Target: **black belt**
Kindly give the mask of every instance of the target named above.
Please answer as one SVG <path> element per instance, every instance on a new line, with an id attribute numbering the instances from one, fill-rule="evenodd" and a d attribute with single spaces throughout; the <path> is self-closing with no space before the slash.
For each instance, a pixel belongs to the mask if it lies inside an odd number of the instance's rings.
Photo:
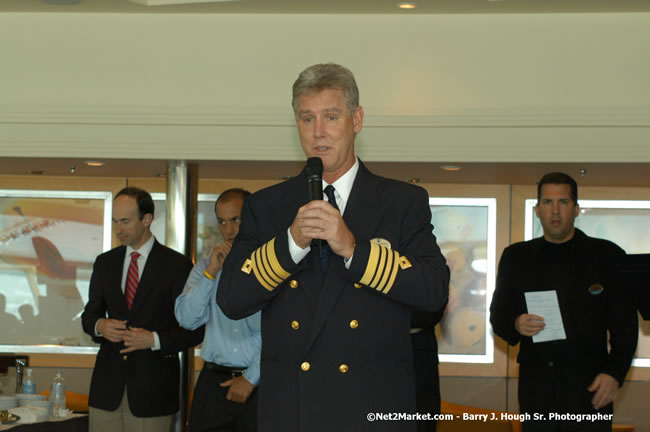
<path id="1" fill-rule="evenodd" d="M 216 363 L 205 361 L 203 369 L 215 373 L 219 373 L 229 375 L 232 377 L 242 376 L 243 372 L 248 368 L 222 366 Z"/>

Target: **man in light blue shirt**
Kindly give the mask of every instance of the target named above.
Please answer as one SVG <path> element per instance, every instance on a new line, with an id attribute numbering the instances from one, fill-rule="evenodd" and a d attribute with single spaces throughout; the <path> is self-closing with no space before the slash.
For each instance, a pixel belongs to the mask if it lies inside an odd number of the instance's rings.
<path id="1" fill-rule="evenodd" d="M 175 301 L 175 317 L 185 329 L 195 329 L 206 323 L 205 337 L 200 351 L 205 363 L 196 384 L 190 417 L 190 432 L 225 431 L 255 431 L 257 427 L 257 394 L 255 390 L 260 376 L 261 328 L 261 312 L 240 320 L 232 320 L 226 317 L 216 303 L 216 293 L 223 263 L 239 230 L 240 216 L 244 199 L 251 193 L 242 189 L 229 189 L 220 195 L 215 205 L 215 211 L 224 242 L 213 248 L 210 257 L 203 258 L 194 267 L 187 280 L 183 292 Z"/>

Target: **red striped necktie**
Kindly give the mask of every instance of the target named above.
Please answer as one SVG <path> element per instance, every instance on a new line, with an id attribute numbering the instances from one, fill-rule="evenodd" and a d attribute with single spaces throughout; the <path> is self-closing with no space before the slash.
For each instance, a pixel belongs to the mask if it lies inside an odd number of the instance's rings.
<path id="1" fill-rule="evenodd" d="M 139 269 L 137 261 L 141 254 L 135 251 L 130 254 L 131 257 L 131 261 L 128 269 L 126 286 L 125 293 L 127 304 L 129 309 L 131 308 L 133 301 L 137 288 L 139 280 Z"/>

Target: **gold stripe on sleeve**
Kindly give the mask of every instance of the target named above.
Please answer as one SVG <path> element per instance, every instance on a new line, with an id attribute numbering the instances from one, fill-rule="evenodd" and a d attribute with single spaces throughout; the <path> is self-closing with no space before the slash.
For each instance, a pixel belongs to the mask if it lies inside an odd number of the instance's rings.
<path id="1" fill-rule="evenodd" d="M 270 265 L 274 272 L 282 281 L 286 279 L 290 276 L 290 273 L 285 270 L 280 264 L 275 252 L 274 244 L 275 242 L 275 237 L 267 243 L 267 254 Z"/>
<path id="2" fill-rule="evenodd" d="M 265 272 L 268 277 L 268 279 L 272 282 L 275 287 L 282 282 L 282 279 L 277 276 L 272 268 L 269 263 L 268 254 L 268 242 L 261 247 L 259 254 L 261 258 L 262 264 L 264 267 Z"/>
<path id="3" fill-rule="evenodd" d="M 386 265 L 387 257 L 391 252 L 390 250 L 380 245 L 380 256 L 375 274 L 372 282 L 368 285 L 374 288 L 379 289 L 378 287 L 379 281 L 384 271 Z"/>
<path id="4" fill-rule="evenodd" d="M 391 269 L 396 265 L 395 255 L 397 252 L 388 249 L 388 255 L 387 257 L 385 270 L 381 279 L 376 289 L 379 291 L 383 290 L 389 277 L 391 273 Z"/>
<path id="5" fill-rule="evenodd" d="M 398 263 L 400 256 L 398 252 L 394 250 L 394 260 L 392 273 L 387 285 L 383 291 L 384 294 L 388 294 L 388 293 L 391 289 L 395 281 L 398 269 Z"/>
<path id="6" fill-rule="evenodd" d="M 280 264 L 277 258 L 274 247 L 275 243 L 275 237 L 269 241 L 252 252 L 250 257 L 242 266 L 241 271 L 249 275 L 252 271 L 260 284 L 267 290 L 272 291 L 286 279 L 291 275 Z"/>
<path id="7" fill-rule="evenodd" d="M 254 273 L 258 281 L 263 287 L 269 291 L 273 291 L 277 285 L 273 285 L 269 283 L 267 277 L 263 271 L 260 260 L 260 247 L 253 252 L 251 257 L 254 263 L 253 267 Z"/>
<path id="8" fill-rule="evenodd" d="M 368 261 L 365 272 L 359 282 L 364 285 L 368 286 L 373 277 L 375 273 L 380 250 L 380 246 L 374 242 L 370 242 L 370 251 Z"/>

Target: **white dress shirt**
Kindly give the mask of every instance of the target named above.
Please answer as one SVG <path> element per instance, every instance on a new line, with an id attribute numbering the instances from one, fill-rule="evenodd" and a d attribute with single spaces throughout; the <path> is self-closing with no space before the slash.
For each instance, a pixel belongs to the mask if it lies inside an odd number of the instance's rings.
<path id="1" fill-rule="evenodd" d="M 138 282 L 143 273 L 148 257 L 153 247 L 156 238 L 152 235 L 138 250 L 133 249 L 130 245 L 126 247 L 126 252 L 123 266 L 123 270 L 121 282 L 122 293 L 125 294 L 127 276 L 131 261 L 131 253 L 135 251 L 139 253 L 140 255 L 137 260 L 138 266 Z M 153 334 L 154 340 L 154 344 L 151 348 L 152 351 L 160 350 L 160 342 L 158 334 L 154 330 Z M 95 332 L 97 336 L 103 336 L 99 333 L 96 322 L 95 327 Z"/>
<path id="2" fill-rule="evenodd" d="M 334 193 L 341 215 L 343 215 L 352 189 L 355 178 L 359 168 L 359 162 L 357 158 L 355 158 L 355 163 L 345 174 L 335 181 L 332 185 L 335 189 Z M 292 236 L 289 227 L 288 232 L 288 242 L 290 255 L 296 264 L 306 257 L 310 251 L 311 247 L 309 245 L 303 249 L 298 246 Z M 345 265 L 348 270 L 353 257 L 351 257 L 347 260 L 345 260 Z M 323 190 L 329 185 L 323 180 L 322 184 Z M 327 196 L 325 194 L 323 198 L 327 200 Z"/>

